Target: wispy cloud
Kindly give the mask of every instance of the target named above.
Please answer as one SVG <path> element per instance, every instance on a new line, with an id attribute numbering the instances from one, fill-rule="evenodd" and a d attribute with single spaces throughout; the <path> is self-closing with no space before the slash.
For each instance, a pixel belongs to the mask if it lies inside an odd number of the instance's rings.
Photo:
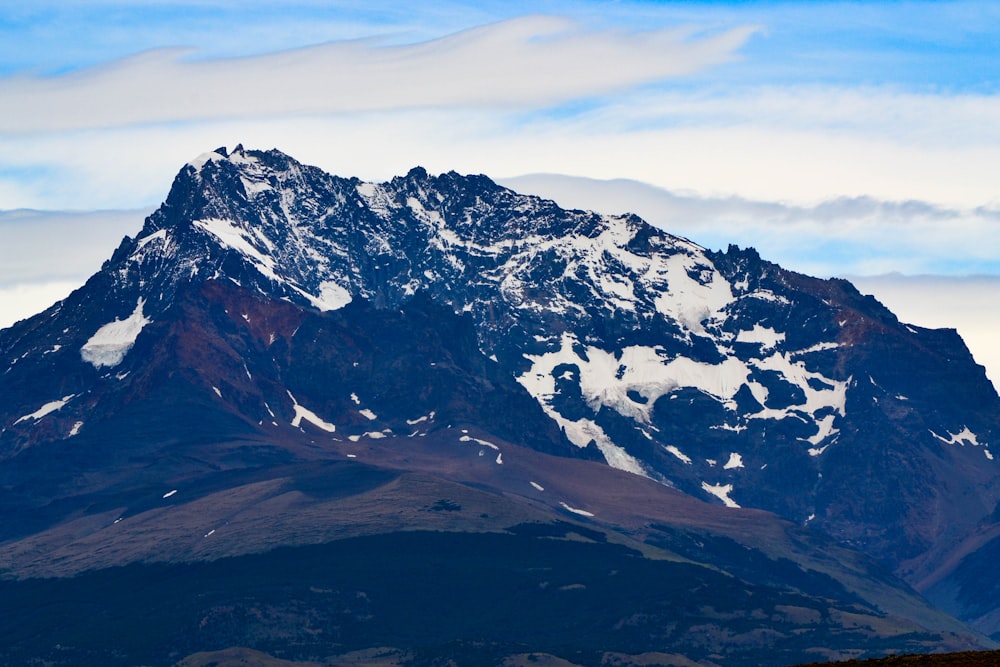
<path id="1" fill-rule="evenodd" d="M 837 197 L 870 197 L 885 201 L 923 200 L 946 208 L 967 210 L 1000 202 L 995 174 L 1000 173 L 1000 131 L 987 119 L 1000 112 L 1000 97 L 985 95 L 946 96 L 827 88 L 795 91 L 771 89 L 690 95 L 627 91 L 576 106 L 539 111 L 499 105 L 383 109 L 377 111 L 224 119 L 35 133 L 0 133 L 0 206 L 46 208 L 133 207 L 156 204 L 164 195 L 175 172 L 191 157 L 219 145 L 240 143 L 261 148 L 277 147 L 302 160 L 346 176 L 381 180 L 420 164 L 433 171 L 452 170 L 501 176 L 546 172 L 605 179 L 626 178 L 713 198 L 735 195 L 745 199 L 811 205 Z"/>
<path id="2" fill-rule="evenodd" d="M 753 27 L 737 27 L 718 34 L 698 35 L 689 30 L 661 29 L 646 31 L 586 30 L 568 19 L 535 16 L 520 18 L 475 28 L 420 44 L 385 45 L 373 40 L 346 41 L 244 58 L 195 60 L 176 50 L 157 50 L 67 75 L 43 77 L 19 75 L 0 80 L 0 133 L 53 131 L 138 124 L 304 114 L 323 114 L 407 108 L 465 106 L 536 107 L 605 94 L 690 73 L 731 60 L 753 32 Z"/>
<path id="3" fill-rule="evenodd" d="M 184 3 L 107 0 L 70 6 L 46 0 L 25 13 L 44 17 L 27 32 L 58 52 L 56 36 L 107 22 L 111 47 L 89 41 L 102 66 L 29 68 L 0 79 L 0 208 L 135 207 L 159 202 L 177 168 L 193 155 L 222 144 L 278 148 L 335 173 L 379 180 L 414 166 L 503 175 L 544 172 L 603 178 L 630 178 L 673 190 L 807 205 L 837 197 L 871 197 L 883 200 L 920 199 L 953 208 L 973 208 L 998 199 L 995 174 L 1000 172 L 1000 65 L 995 56 L 995 7 L 982 2 L 884 4 L 788 3 L 599 3 L 582 0 L 554 0 L 543 7 L 561 16 L 519 16 L 528 4 L 442 0 L 415 8 L 392 3 L 293 1 L 277 10 L 266 2 Z M 16 48 L 32 42 L 22 37 L 0 42 L 0 71 L 10 71 Z"/>
<path id="4" fill-rule="evenodd" d="M 755 199 L 812 203 L 839 196 L 868 196 L 889 200 L 921 199 L 948 206 L 975 207 L 999 198 L 994 174 L 1000 172 L 1000 128 L 990 119 L 1000 117 L 1000 94 L 946 94 L 871 87 L 814 86 L 741 86 L 702 86 L 695 89 L 640 91 L 566 118 L 534 123 L 535 142 L 551 147 L 540 171 L 604 178 L 629 178 L 676 190 L 693 190 L 705 195 L 736 194 Z M 602 157 L 588 160 L 586 152 Z"/>

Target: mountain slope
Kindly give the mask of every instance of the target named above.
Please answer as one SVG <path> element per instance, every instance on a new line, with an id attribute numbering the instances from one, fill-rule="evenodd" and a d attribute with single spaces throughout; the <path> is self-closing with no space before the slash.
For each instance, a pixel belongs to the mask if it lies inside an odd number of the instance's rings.
<path id="1" fill-rule="evenodd" d="M 507 533 L 517 524 L 583 517 L 648 548 L 665 549 L 772 591 L 797 590 L 817 610 L 828 593 L 774 576 L 769 560 L 786 560 L 839 582 L 834 599 L 906 621 L 871 633 L 928 648 L 935 632 L 956 647 L 973 637 L 864 561 L 846 568 L 816 561 L 816 550 L 835 550 L 822 533 L 868 554 L 914 583 L 925 582 L 991 516 L 998 499 L 997 468 L 990 445 L 999 427 L 1000 399 L 955 332 L 912 328 L 844 281 L 818 280 L 783 270 L 747 249 L 714 253 L 630 217 L 561 210 L 552 202 L 516 194 L 481 176 L 429 175 L 421 168 L 381 185 L 334 177 L 277 152 L 238 149 L 209 153 L 181 169 L 166 201 L 84 286 L 51 309 L 0 333 L 0 511 L 13 518 L 0 528 L 0 565 L 14 576 L 69 575 L 136 562 L 225 558 L 391 532 L 405 527 Z M 439 524 L 449 509 L 413 514 L 391 503 L 361 522 L 329 520 L 344 509 L 318 501 L 295 505 L 304 466 L 330 461 L 361 465 L 373 466 L 331 475 L 352 499 L 423 469 L 434 495 L 457 485 L 504 499 L 503 521 L 485 510 L 481 521 Z M 194 501 L 186 512 L 166 513 L 187 486 L 224 507 L 247 506 L 246 513 L 220 514 Z M 205 536 L 240 515 L 242 538 L 218 550 Z M 751 568 L 726 555 L 736 544 L 766 554 Z M 522 458 L 533 462 L 516 484 L 504 477 Z M 539 502 L 537 487 L 565 487 L 564 496 Z M 736 506 L 766 509 L 817 533 Z M 754 534 L 780 536 L 778 547 L 761 542 Z M 706 555 L 691 551 L 692 543 L 713 545 Z M 308 505 L 307 521 L 290 519 Z"/>
<path id="2" fill-rule="evenodd" d="M 199 442 L 142 467 L 146 479 L 133 472 L 115 488 L 73 499 L 75 512 L 41 531 L 0 546 L 0 560 L 20 573 L 16 581 L 0 582 L 0 646 L 8 663 L 32 656 L 70 664 L 169 664 L 168 655 L 240 643 L 298 659 L 386 645 L 416 650 L 421 656 L 453 656 L 462 664 L 494 664 L 507 655 L 540 650 L 595 665 L 607 651 L 622 653 L 621 665 L 637 652 L 669 650 L 705 664 L 789 664 L 815 658 L 983 645 L 982 640 L 928 605 L 867 559 L 765 513 L 711 505 L 600 463 L 545 454 L 457 424 L 430 429 L 424 435 L 334 440 L 320 428 L 265 442 L 292 455 L 285 461 L 246 456 L 262 442 Z M 75 622 L 51 623 L 52 611 Z M 16 613 L 41 606 L 46 612 Z"/>

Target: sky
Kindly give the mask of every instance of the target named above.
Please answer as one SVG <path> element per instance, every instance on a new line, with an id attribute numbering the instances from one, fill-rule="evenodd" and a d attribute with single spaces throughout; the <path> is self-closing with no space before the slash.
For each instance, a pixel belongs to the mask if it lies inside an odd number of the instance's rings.
<path id="1" fill-rule="evenodd" d="M 382 181 L 420 164 L 432 172 L 484 173 L 517 189 L 555 198 L 562 205 L 638 213 L 654 224 L 711 248 L 754 245 L 766 259 L 812 275 L 850 277 L 915 325 L 956 327 L 995 382 L 1000 380 L 1000 242 L 1000 2 L 657 2 L 652 0 L 511 2 L 438 0 L 416 3 L 345 0 L 162 2 L 155 0 L 0 0 L 0 327 L 41 310 L 85 280 L 164 198 L 177 171 L 191 158 L 219 146 L 273 147 L 339 175 Z"/>

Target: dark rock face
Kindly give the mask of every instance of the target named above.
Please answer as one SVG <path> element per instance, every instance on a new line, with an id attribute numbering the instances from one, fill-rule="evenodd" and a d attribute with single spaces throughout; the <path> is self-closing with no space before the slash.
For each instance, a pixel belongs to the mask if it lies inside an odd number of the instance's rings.
<path id="1" fill-rule="evenodd" d="M 715 504 L 765 509 L 871 555 L 916 585 L 939 579 L 952 551 L 991 518 L 1000 496 L 1000 466 L 992 447 L 1000 434 L 1000 398 L 954 331 L 913 328 L 844 280 L 815 280 L 762 260 L 753 249 L 712 252 L 629 217 L 561 210 L 554 202 L 517 194 L 481 176 L 431 175 L 419 168 L 381 185 L 334 177 L 278 152 L 237 149 L 207 154 L 182 168 L 167 199 L 134 239 L 126 238 L 100 272 L 59 305 L 0 333 L 0 508 L 20 517 L 1 528 L 0 540 L 24 536 L 71 516 L 73 494 L 113 488 L 150 463 L 179 475 L 217 468 L 293 460 L 303 453 L 280 443 L 313 436 L 351 442 L 410 438 L 460 422 L 510 444 L 567 459 L 595 459 Z M 209 462 L 199 443 L 236 440 L 258 443 Z"/>

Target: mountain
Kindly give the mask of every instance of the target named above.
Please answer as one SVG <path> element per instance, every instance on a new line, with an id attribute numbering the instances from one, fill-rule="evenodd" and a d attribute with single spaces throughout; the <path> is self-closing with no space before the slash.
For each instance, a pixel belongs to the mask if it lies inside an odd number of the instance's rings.
<path id="1" fill-rule="evenodd" d="M 788 664 L 829 657 L 991 646 L 991 641 L 928 604 L 912 589 L 953 592 L 969 570 L 963 559 L 997 521 L 998 465 L 990 446 L 1000 431 L 1000 398 L 954 331 L 913 328 L 845 281 L 812 279 L 765 261 L 751 248 L 712 252 L 630 216 L 602 216 L 512 192 L 482 176 L 430 175 L 420 167 L 381 185 L 336 177 L 280 153 L 239 148 L 205 154 L 181 169 L 166 200 L 84 286 L 48 310 L 0 333 L 0 567 L 5 574 L 0 644 L 9 663 L 33 657 L 69 664 L 166 664 L 198 651 L 243 645 L 297 660 L 393 645 L 419 663 L 445 656 L 468 665 L 539 651 L 582 663 L 687 660 L 700 664 Z M 937 603 L 987 635 L 1000 630 L 981 600 L 940 594 Z M 28 600 L 46 600 L 46 611 L 18 614 Z M 52 626 L 52 614 L 78 620 Z"/>

